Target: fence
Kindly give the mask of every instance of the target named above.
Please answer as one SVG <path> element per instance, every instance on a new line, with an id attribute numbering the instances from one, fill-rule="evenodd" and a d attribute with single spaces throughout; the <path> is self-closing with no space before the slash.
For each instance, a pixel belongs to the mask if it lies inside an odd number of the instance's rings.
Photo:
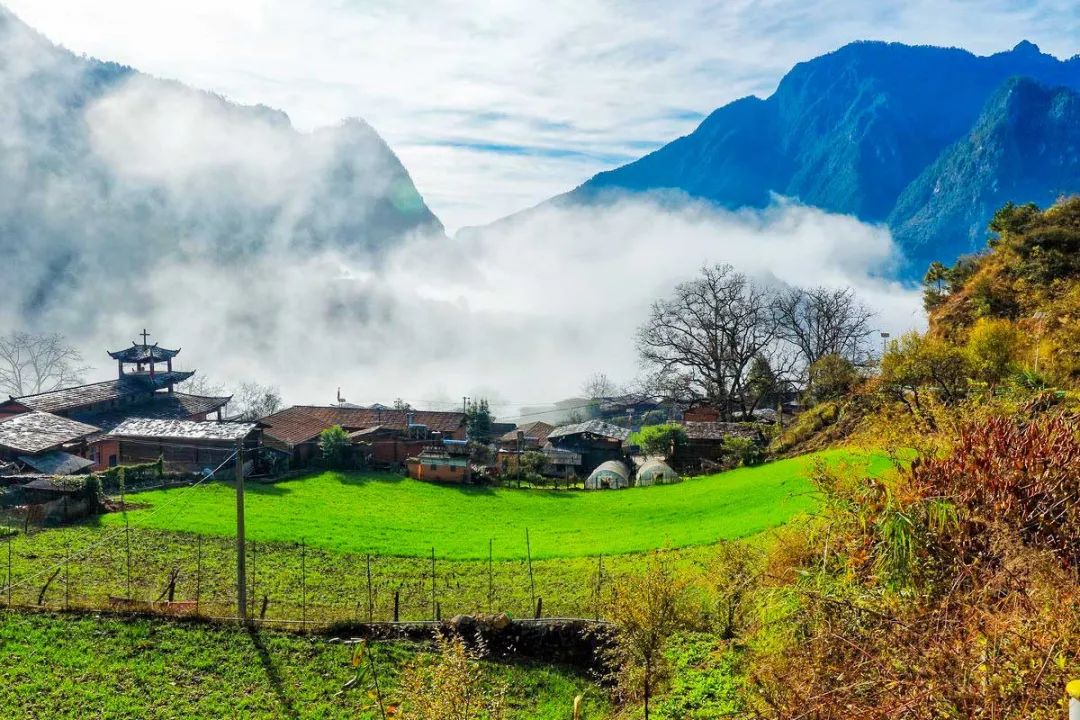
<path id="1" fill-rule="evenodd" d="M 348 554 L 298 543 L 246 543 L 248 616 L 265 622 L 315 626 L 339 622 L 394 622 L 427 621 L 461 615 L 506 613 L 517 618 L 546 617 L 603 618 L 613 567 L 629 560 L 597 557 L 533 561 L 525 538 L 519 560 L 494 560 L 491 543 L 485 549 L 488 559 L 451 560 L 440 557 L 436 548 L 427 558 Z M 208 537 L 153 529 L 80 526 L 20 532 L 0 542 L 0 567 L 4 568 L 0 590 L 0 604 L 49 608 L 133 610 L 214 617 L 236 617 L 236 540 L 229 537 Z"/>

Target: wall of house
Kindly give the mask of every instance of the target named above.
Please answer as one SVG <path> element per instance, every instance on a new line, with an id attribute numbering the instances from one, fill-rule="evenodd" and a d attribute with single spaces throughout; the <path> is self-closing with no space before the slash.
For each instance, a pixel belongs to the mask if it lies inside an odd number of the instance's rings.
<path id="1" fill-rule="evenodd" d="M 416 456 L 426 447 L 433 443 L 429 440 L 404 440 L 396 438 L 377 440 L 370 443 L 373 462 L 377 464 L 390 465 L 398 465 L 404 462 L 407 458 Z"/>
<path id="2" fill-rule="evenodd" d="M 445 461 L 427 462 L 422 463 L 414 458 L 407 463 L 409 476 L 418 480 L 454 483 L 460 483 L 467 482 L 470 478 L 470 468 L 466 465 L 449 465 Z"/>
<path id="3" fill-rule="evenodd" d="M 216 468 L 227 460 L 232 454 L 234 449 L 234 445 L 217 442 L 190 440 L 179 443 L 161 443 L 153 441 L 122 439 L 119 443 L 119 460 L 121 465 L 131 465 L 154 462 L 162 456 L 166 471 L 183 472 L 197 472 L 205 468 Z"/>
<path id="4" fill-rule="evenodd" d="M 116 439 L 107 437 L 91 444 L 89 451 L 88 457 L 96 462 L 92 468 L 95 472 L 105 470 L 115 465 L 120 463 L 119 452 L 119 444 Z M 109 461 L 115 457 L 115 462 Z"/>

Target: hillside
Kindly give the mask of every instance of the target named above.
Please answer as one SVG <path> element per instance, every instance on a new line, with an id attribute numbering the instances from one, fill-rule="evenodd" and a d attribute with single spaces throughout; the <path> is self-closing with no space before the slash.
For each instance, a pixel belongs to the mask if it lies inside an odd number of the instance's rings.
<path id="1" fill-rule="evenodd" d="M 888 222 L 909 258 L 908 277 L 920 276 L 932 259 L 950 261 L 983 245 L 983 229 L 993 209 L 1007 200 L 1049 202 L 1058 194 L 1080 189 L 1075 160 L 1052 157 L 1047 148 L 1066 140 L 1064 148 L 1076 147 L 1076 131 L 1061 114 L 1064 106 L 1075 105 L 1075 92 L 1037 90 L 1035 84 L 1080 91 L 1080 56 L 1062 62 L 1024 41 L 1010 51 L 982 57 L 957 49 L 859 42 L 793 67 L 769 98 L 746 97 L 713 111 L 695 131 L 628 165 L 600 173 L 555 202 L 600 203 L 610 192 L 676 190 L 729 208 L 765 205 L 774 192 L 832 212 L 851 214 L 867 222 Z M 1000 164 L 989 163 L 978 140 L 989 133 L 1008 147 Z M 1007 180 L 998 171 L 1023 170 L 1023 177 Z M 1033 81 L 1019 87 L 1009 79 L 1019 76 Z M 955 167 L 981 168 L 958 174 Z"/>
<path id="2" fill-rule="evenodd" d="M 0 283 L 17 285 L 7 273 L 18 267 L 18 287 L 25 289 L 26 312 L 40 312 L 69 299 L 54 292 L 58 285 L 70 290 L 70 280 L 105 274 L 121 282 L 136 280 L 150 267 L 177 256 L 219 260 L 241 259 L 256 251 L 328 249 L 375 252 L 414 230 L 441 233 L 443 228 L 424 202 L 398 158 L 366 122 L 356 119 L 310 133 L 296 132 L 285 113 L 260 106 L 240 106 L 221 97 L 140 73 L 129 67 L 78 56 L 49 42 L 0 6 L 0 248 L 0 252 L 15 260 L 0 267 Z"/>

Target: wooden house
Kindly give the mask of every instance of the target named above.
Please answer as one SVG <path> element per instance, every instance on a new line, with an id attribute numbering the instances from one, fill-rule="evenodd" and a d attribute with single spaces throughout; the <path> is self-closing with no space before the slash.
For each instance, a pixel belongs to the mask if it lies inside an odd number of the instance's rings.
<path id="1" fill-rule="evenodd" d="M 229 461 L 239 445 L 254 456 L 254 451 L 260 446 L 261 428 L 260 423 L 230 422 L 204 422 L 132 418 L 112 429 L 109 436 L 116 444 L 121 465 L 134 465 L 162 460 L 167 470 L 177 472 L 200 472 L 216 469 Z"/>
<path id="2" fill-rule="evenodd" d="M 579 454 L 582 460 L 579 469 L 579 475 L 586 476 L 603 463 L 610 460 L 620 461 L 624 458 L 623 444 L 631 434 L 629 429 L 598 420 L 592 420 L 581 423 L 559 427 L 549 433 L 548 441 L 554 448 Z"/>

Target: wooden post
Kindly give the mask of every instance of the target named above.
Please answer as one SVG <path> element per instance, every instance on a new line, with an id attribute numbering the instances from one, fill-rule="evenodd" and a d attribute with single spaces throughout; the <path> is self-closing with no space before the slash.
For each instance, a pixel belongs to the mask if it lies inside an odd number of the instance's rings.
<path id="1" fill-rule="evenodd" d="M 306 548 L 305 539 L 301 538 L 301 571 L 302 579 L 302 627 L 306 627 Z"/>
<path id="2" fill-rule="evenodd" d="M 250 548 L 251 556 L 251 569 L 250 606 L 249 617 L 254 617 L 256 598 L 256 577 L 257 573 L 256 556 L 256 542 L 253 541 Z"/>
<path id="3" fill-rule="evenodd" d="M 368 553 L 366 560 L 367 588 L 368 612 L 368 621 L 369 623 L 373 622 L 373 604 L 372 585 L 371 562 L 371 557 Z"/>
<path id="4" fill-rule="evenodd" d="M 394 601 L 393 622 L 395 623 L 399 622 L 400 593 L 400 588 L 395 590 L 394 597 Z"/>
<path id="5" fill-rule="evenodd" d="M 595 619 L 599 622 L 601 614 L 601 596 L 602 588 L 603 566 L 602 562 L 603 558 L 602 553 L 598 558 L 598 565 L 596 589 L 596 615 Z"/>
<path id="6" fill-rule="evenodd" d="M 536 601 L 534 576 L 531 557 L 531 547 L 528 527 L 525 531 L 526 538 L 528 567 L 530 581 L 531 605 L 535 606 Z"/>
<path id="7" fill-rule="evenodd" d="M 573 720 L 581 720 L 581 708 L 583 697 L 582 695 L 578 695 L 574 697 L 573 706 Z"/>
<path id="8" fill-rule="evenodd" d="M 539 620 L 542 616 L 542 597 L 538 597 L 535 608 L 535 619 Z"/>
<path id="9" fill-rule="evenodd" d="M 199 614 L 200 607 L 201 585 L 202 561 L 202 551 L 201 547 L 202 543 L 201 535 L 197 535 L 197 565 L 196 578 L 195 601 L 195 616 Z"/>
<path id="10" fill-rule="evenodd" d="M 10 534 L 7 539 L 7 574 L 6 578 L 7 594 L 7 605 L 10 609 L 12 605 L 12 537 Z"/>
<path id="11" fill-rule="evenodd" d="M 131 559 L 130 536 L 130 528 L 129 521 L 126 510 L 124 510 L 125 534 L 126 558 L 126 599 L 132 599 L 131 582 Z"/>
<path id="12" fill-rule="evenodd" d="M 433 620 L 437 620 L 436 583 L 436 578 L 435 567 L 436 563 L 435 556 L 435 551 L 432 546 L 431 553 L 431 567 L 432 617 Z"/>
<path id="13" fill-rule="evenodd" d="M 489 539 L 489 564 L 488 568 L 489 572 L 489 589 L 488 596 L 489 614 L 493 614 L 493 598 L 494 594 L 493 585 L 493 539 Z"/>
<path id="14" fill-rule="evenodd" d="M 247 622 L 246 573 L 246 550 L 244 516 L 243 441 L 238 439 L 235 456 L 236 512 L 237 551 L 237 618 L 242 622 Z"/>
<path id="15" fill-rule="evenodd" d="M 66 549 L 64 561 L 64 609 L 68 611 L 70 598 L 69 589 L 69 571 L 70 549 L 70 540 Z"/>

